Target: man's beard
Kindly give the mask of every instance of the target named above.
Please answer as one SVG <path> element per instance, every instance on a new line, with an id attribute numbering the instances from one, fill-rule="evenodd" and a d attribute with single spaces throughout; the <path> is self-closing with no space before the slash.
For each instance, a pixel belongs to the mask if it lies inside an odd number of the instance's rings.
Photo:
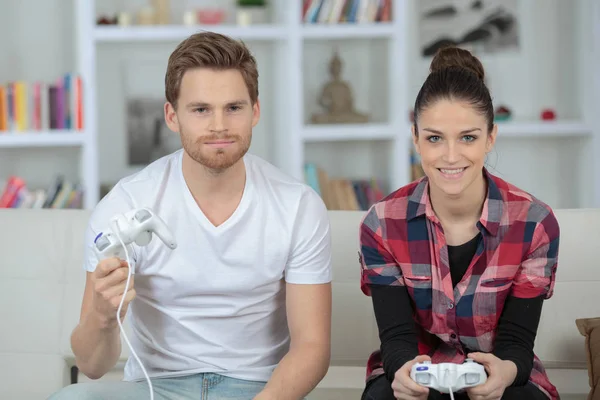
<path id="1" fill-rule="evenodd" d="M 238 162 L 248 151 L 251 143 L 251 134 L 245 139 L 238 135 L 218 135 L 204 136 L 195 140 L 184 134 L 181 134 L 182 145 L 187 154 L 194 160 L 208 169 L 216 172 L 220 172 L 229 168 Z M 204 145 L 203 142 L 214 140 L 235 140 L 236 151 L 228 148 L 222 149 L 211 149 Z"/>

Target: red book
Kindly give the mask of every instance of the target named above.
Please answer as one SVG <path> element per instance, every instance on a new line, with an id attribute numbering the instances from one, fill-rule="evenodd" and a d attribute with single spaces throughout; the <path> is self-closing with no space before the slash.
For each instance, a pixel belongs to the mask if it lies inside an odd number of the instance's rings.
<path id="1" fill-rule="evenodd" d="M 20 178 L 13 176 L 11 176 L 6 184 L 5 189 L 0 200 L 0 208 L 10 208 L 16 199 L 20 190 L 25 186 L 25 182 Z"/>

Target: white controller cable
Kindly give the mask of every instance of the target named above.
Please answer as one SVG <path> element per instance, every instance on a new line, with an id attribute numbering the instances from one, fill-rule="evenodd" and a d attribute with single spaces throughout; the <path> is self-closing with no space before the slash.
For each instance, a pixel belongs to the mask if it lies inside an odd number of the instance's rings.
<path id="1" fill-rule="evenodd" d="M 450 396 L 451 400 L 454 400 L 454 395 L 453 390 L 451 386 L 452 385 L 448 385 L 448 389 Z M 446 377 L 445 381 L 448 382 L 447 377 L 450 371 L 448 370 L 450 369 L 446 369 Z"/>
<path id="2" fill-rule="evenodd" d="M 136 353 L 128 338 L 122 325 L 120 316 L 121 312 L 127 292 L 129 289 L 130 282 L 132 274 L 132 269 L 128 251 L 119 233 L 117 228 L 117 232 L 114 232 L 124 250 L 125 254 L 126 261 L 128 265 L 128 275 L 126 283 L 126 287 L 122 297 L 121 301 L 117 310 L 117 321 L 120 328 L 120 331 L 128 346 L 132 354 L 139 364 L 142 370 L 148 384 L 150 392 L 150 400 L 154 400 L 154 395 L 153 390 L 152 383 L 146 370 L 143 364 Z"/>

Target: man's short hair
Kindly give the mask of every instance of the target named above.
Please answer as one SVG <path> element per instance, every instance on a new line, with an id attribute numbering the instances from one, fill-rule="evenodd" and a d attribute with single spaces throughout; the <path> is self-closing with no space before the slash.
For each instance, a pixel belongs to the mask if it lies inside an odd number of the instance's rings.
<path id="1" fill-rule="evenodd" d="M 244 43 L 221 34 L 210 32 L 200 32 L 189 37 L 178 45 L 169 58 L 165 79 L 165 92 L 167 101 L 177 108 L 177 101 L 179 96 L 181 82 L 185 72 L 191 69 L 204 68 L 219 70 L 235 69 L 240 71 L 248 89 L 252 104 L 255 104 L 258 98 L 258 73 L 255 59 Z"/>

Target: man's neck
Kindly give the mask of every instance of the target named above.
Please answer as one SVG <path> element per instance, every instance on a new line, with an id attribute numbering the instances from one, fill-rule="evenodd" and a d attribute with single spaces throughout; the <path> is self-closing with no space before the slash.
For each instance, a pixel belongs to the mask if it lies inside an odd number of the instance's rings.
<path id="1" fill-rule="evenodd" d="M 243 159 L 241 159 L 234 165 L 224 170 L 212 170 L 197 162 L 184 152 L 182 163 L 183 176 L 188 187 L 193 196 L 198 203 L 219 201 L 221 199 L 230 199 L 239 197 L 244 190 L 246 179 L 246 173 Z"/>
<path id="2" fill-rule="evenodd" d="M 487 187 L 484 176 L 482 174 L 480 178 L 468 187 L 466 191 L 459 196 L 449 196 L 430 186 L 430 200 L 433 208 L 436 214 L 442 223 L 469 223 L 480 219 L 482 209 L 487 193 Z"/>

